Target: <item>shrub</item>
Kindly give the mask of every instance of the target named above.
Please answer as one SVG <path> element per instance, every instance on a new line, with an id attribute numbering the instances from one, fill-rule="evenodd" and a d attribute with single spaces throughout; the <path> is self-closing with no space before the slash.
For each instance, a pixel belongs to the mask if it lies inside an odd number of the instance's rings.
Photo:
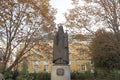
<path id="1" fill-rule="evenodd" d="M 24 74 L 20 74 L 17 79 L 18 80 L 50 80 L 50 73 L 46 73 L 40 72 L 42 73 L 34 73 Z"/>
<path id="2" fill-rule="evenodd" d="M 115 70 L 111 72 L 107 75 L 107 79 L 110 80 L 120 80 L 119 76 L 118 71 L 115 71 Z"/>
<path id="3" fill-rule="evenodd" d="M 72 72 L 71 75 L 71 79 L 93 79 L 94 77 L 93 73 L 89 72 L 83 72 L 85 73 L 79 72 Z"/>

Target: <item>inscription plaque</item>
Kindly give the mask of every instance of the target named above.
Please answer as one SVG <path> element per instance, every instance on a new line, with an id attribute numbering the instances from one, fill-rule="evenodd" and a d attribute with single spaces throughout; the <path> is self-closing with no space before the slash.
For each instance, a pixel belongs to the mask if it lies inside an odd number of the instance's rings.
<path id="1" fill-rule="evenodd" d="M 57 71 L 57 75 L 59 76 L 63 76 L 64 74 L 64 69 L 62 68 L 58 68 Z"/>

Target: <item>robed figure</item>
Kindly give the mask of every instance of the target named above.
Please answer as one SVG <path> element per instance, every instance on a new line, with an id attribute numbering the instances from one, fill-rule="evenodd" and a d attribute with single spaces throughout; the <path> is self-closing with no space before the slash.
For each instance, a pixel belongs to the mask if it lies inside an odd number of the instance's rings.
<path id="1" fill-rule="evenodd" d="M 53 51 L 53 62 L 54 64 L 58 64 L 59 65 L 60 64 L 65 65 L 69 64 L 69 54 L 68 41 L 68 36 L 67 31 L 65 34 L 62 26 L 60 26 L 58 30 L 58 31 L 54 37 Z"/>

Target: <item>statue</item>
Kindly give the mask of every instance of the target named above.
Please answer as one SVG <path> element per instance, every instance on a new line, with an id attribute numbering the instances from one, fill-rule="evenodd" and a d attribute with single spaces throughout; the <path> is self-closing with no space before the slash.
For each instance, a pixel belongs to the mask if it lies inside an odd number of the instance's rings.
<path id="1" fill-rule="evenodd" d="M 54 37 L 53 51 L 53 62 L 54 64 L 58 64 L 59 65 L 60 64 L 65 65 L 69 64 L 69 54 L 68 41 L 68 35 L 66 30 L 66 33 L 64 33 L 63 28 L 61 25 L 58 30 L 58 31 Z"/>

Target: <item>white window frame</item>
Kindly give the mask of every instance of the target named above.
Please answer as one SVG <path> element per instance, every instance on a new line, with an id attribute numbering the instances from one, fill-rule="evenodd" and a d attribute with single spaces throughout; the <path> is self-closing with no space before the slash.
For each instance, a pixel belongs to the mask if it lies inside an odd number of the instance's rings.
<path id="1" fill-rule="evenodd" d="M 46 72 L 50 71 L 48 69 L 48 65 L 49 63 L 50 62 L 46 61 L 44 63 L 44 71 Z"/>
<path id="2" fill-rule="evenodd" d="M 48 65 L 44 65 L 44 71 L 47 72 L 48 72 Z"/>
<path id="3" fill-rule="evenodd" d="M 82 72 L 85 72 L 86 70 L 86 65 L 84 63 L 82 66 L 81 64 L 81 68 Z"/>
<path id="4" fill-rule="evenodd" d="M 80 55 L 85 55 L 85 50 L 83 49 L 81 50 L 80 51 Z"/>
<path id="5" fill-rule="evenodd" d="M 33 66 L 34 72 L 38 72 L 39 66 L 38 61 L 34 61 L 34 68 Z"/>

